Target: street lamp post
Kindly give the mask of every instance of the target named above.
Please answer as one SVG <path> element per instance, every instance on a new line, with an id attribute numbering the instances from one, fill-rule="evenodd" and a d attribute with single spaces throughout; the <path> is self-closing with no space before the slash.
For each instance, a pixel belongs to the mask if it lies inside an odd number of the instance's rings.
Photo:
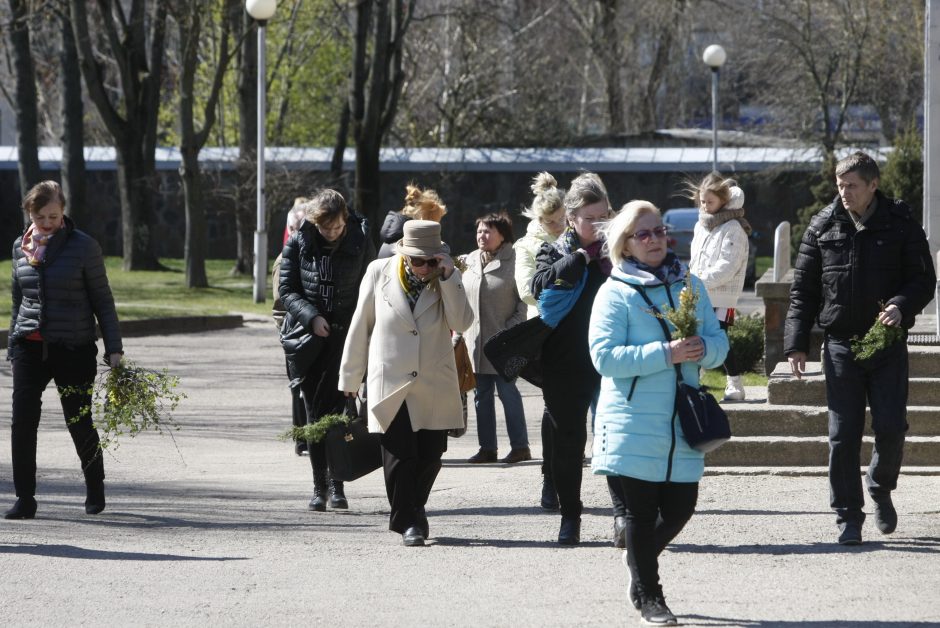
<path id="1" fill-rule="evenodd" d="M 267 267 L 267 243 L 265 201 L 265 162 L 264 157 L 266 129 L 266 40 L 265 33 L 267 21 L 273 17 L 277 7 L 277 0 L 246 0 L 245 7 L 248 14 L 258 22 L 257 132 L 257 205 L 256 228 L 254 240 L 254 280 L 253 299 L 256 304 L 265 302 Z"/>
<path id="2" fill-rule="evenodd" d="M 714 43 L 705 49 L 702 57 L 705 64 L 711 68 L 712 72 L 712 119 L 713 141 L 713 171 L 718 171 L 718 92 L 719 72 L 726 59 L 726 53 L 723 47 Z"/>

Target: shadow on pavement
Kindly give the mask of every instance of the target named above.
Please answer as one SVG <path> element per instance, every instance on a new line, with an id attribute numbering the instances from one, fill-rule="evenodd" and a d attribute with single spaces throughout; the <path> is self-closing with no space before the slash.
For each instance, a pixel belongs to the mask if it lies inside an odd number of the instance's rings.
<path id="1" fill-rule="evenodd" d="M 880 551 L 887 551 L 917 553 L 940 553 L 940 538 L 914 538 L 888 541 L 866 541 L 857 546 L 842 546 L 835 542 L 827 543 L 816 542 L 804 544 L 754 544 L 730 546 L 677 544 L 668 546 L 670 551 L 694 554 L 726 554 L 730 555 L 747 554 L 790 555 L 861 553 Z"/>
<path id="2" fill-rule="evenodd" d="M 509 539 L 475 539 L 448 537 L 433 537 L 429 540 L 433 544 L 451 547 L 477 547 L 522 548 L 563 549 L 581 547 L 610 547 L 610 541 L 583 541 L 576 546 L 563 546 L 552 540 L 539 541 L 528 539 L 513 540 Z"/>
<path id="3" fill-rule="evenodd" d="M 731 625 L 747 627 L 774 628 L 786 628 L 798 626 L 803 627 L 836 627 L 847 626 L 856 627 L 905 626 L 929 627 L 940 626 L 940 622 L 930 621 L 895 621 L 873 620 L 869 621 L 849 620 L 836 620 L 830 619 L 815 621 L 802 620 L 798 621 L 754 620 L 737 618 L 717 617 L 692 614 L 684 614 L 679 617 L 683 625 Z"/>
<path id="4" fill-rule="evenodd" d="M 543 509 L 539 506 L 499 506 L 495 507 L 481 506 L 473 506 L 465 508 L 437 509 L 432 507 L 428 511 L 429 516 L 471 515 L 498 516 L 539 515 L 560 517 L 560 513 L 556 511 L 550 511 Z M 611 508 L 589 507 L 584 507 L 581 515 L 612 516 Z"/>
<path id="5" fill-rule="evenodd" d="M 247 557 L 217 557 L 189 556 L 166 554 L 153 554 L 134 552 L 108 551 L 91 549 L 70 545 L 52 544 L 54 545 L 22 544 L 12 545 L 0 544 L 0 554 L 24 554 L 47 557 L 98 560 L 147 561 L 216 561 L 247 560 Z"/>

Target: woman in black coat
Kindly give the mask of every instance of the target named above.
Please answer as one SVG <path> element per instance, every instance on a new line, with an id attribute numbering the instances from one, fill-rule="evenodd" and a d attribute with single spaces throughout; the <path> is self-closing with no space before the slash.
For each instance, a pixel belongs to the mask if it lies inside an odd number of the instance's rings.
<path id="1" fill-rule="evenodd" d="M 564 200 L 568 226 L 555 242 L 542 244 L 536 259 L 537 266 L 530 290 L 540 304 L 541 317 L 554 328 L 542 347 L 543 398 L 552 422 L 550 443 L 552 475 L 558 496 L 562 519 L 558 536 L 559 544 L 574 545 L 580 543 L 581 487 L 587 413 L 599 390 L 600 378 L 591 361 L 588 344 L 588 329 L 594 297 L 610 273 L 611 264 L 603 250 L 604 243 L 598 226 L 610 218 L 611 211 L 606 188 L 595 173 L 583 173 L 573 180 Z M 578 295 L 576 299 L 561 298 L 566 305 L 557 309 L 546 303 L 541 293 L 547 290 Z M 626 524 L 617 529 L 619 495 L 610 490 L 615 509 L 615 544 Z"/>
<path id="2" fill-rule="evenodd" d="M 32 519 L 36 512 L 36 450 L 42 393 L 52 379 L 58 387 L 70 390 L 60 398 L 66 422 L 82 466 L 86 485 L 85 512 L 98 515 L 105 507 L 103 459 L 99 448 L 99 437 L 88 411 L 92 402 L 90 391 L 96 375 L 96 320 L 101 329 L 107 362 L 114 368 L 124 355 L 115 307 L 105 270 L 101 249 L 96 241 L 75 227 L 71 219 L 64 215 L 66 201 L 58 183 L 45 180 L 33 187 L 24 198 L 23 207 L 31 221 L 23 236 L 14 242 L 12 256 L 12 307 L 7 359 L 12 362 L 13 384 L 11 437 L 13 477 L 17 501 L 5 514 L 6 519 Z"/>
<path id="3" fill-rule="evenodd" d="M 279 280 L 279 296 L 287 317 L 299 322 L 320 340 L 312 363 L 301 372 L 291 373 L 292 385 L 298 385 L 302 391 L 308 424 L 316 423 L 324 415 L 343 412 L 345 404 L 344 394 L 338 389 L 339 370 L 345 338 L 357 303 L 359 287 L 367 266 L 375 257 L 375 248 L 365 232 L 364 219 L 349 212 L 341 194 L 330 189 L 320 191 L 304 205 L 306 220 L 301 228 L 290 237 L 282 253 Z M 316 511 L 325 511 L 329 489 L 329 506 L 345 510 L 348 506 L 342 482 L 329 478 L 324 444 L 310 441 L 308 448 L 313 473 L 314 491 L 308 509 Z"/>

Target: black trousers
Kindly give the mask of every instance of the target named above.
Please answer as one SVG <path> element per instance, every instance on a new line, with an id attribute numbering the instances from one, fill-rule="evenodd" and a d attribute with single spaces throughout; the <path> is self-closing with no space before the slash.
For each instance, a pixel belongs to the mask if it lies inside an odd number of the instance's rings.
<path id="1" fill-rule="evenodd" d="M 541 424 L 542 454 L 542 459 L 541 472 L 547 481 L 552 482 L 552 440 L 553 430 L 552 419 L 548 411 L 547 407 L 544 408 Z"/>
<path id="2" fill-rule="evenodd" d="M 306 413 L 306 423 L 311 424 L 318 422 L 323 415 L 334 413 L 343 413 L 345 406 L 344 392 L 338 390 L 339 369 L 346 335 L 333 329 L 330 336 L 325 339 L 323 348 L 299 387 L 303 394 L 303 402 Z M 323 471 L 327 469 L 325 442 L 308 441 L 308 450 L 311 465 L 314 471 Z"/>
<path id="3" fill-rule="evenodd" d="M 306 411 L 303 399 L 301 395 L 301 390 L 300 386 L 290 387 L 292 407 L 291 405 L 292 415 L 292 426 L 297 427 L 303 427 L 306 423 Z"/>
<path id="4" fill-rule="evenodd" d="M 90 390 L 95 379 L 97 347 L 93 344 L 74 348 L 34 341 L 22 341 L 15 344 L 11 350 L 13 381 L 11 443 L 14 487 L 18 497 L 34 497 L 36 490 L 36 463 L 37 433 L 41 415 L 42 395 L 49 382 L 54 380 L 57 386 L 84 390 L 60 397 L 67 426 L 79 457 L 86 482 L 90 485 L 104 480 L 104 467 L 99 445 L 99 438 L 89 411 L 82 412 L 82 408 L 90 408 L 92 401 Z"/>
<path id="5" fill-rule="evenodd" d="M 847 521 L 863 522 L 865 516 L 862 510 L 864 502 L 860 472 L 860 451 L 866 416 L 866 401 L 871 410 L 873 431 L 875 436 L 874 449 L 866 477 L 867 489 L 872 496 L 888 493 L 896 488 L 902 461 L 905 436 L 908 426 L 906 415 L 908 392 L 908 358 L 906 342 L 900 342 L 862 363 L 856 362 L 851 351 L 850 342 L 827 337 L 823 345 L 826 385 L 829 414 L 829 472 L 831 507 L 836 511 L 838 524 Z"/>
<path id="6" fill-rule="evenodd" d="M 626 537 L 626 547 L 628 554 L 628 565 L 641 597 L 655 597 L 661 594 L 658 567 L 658 557 L 669 543 L 677 536 L 694 513 L 698 494 L 698 483 L 684 483 L 650 482 L 628 477 L 616 476 L 621 486 L 627 518 Z"/>
<path id="7" fill-rule="evenodd" d="M 403 403 L 388 429 L 381 437 L 383 464 L 387 495 L 391 510 L 389 529 L 400 534 L 419 523 L 418 511 L 425 507 L 435 480 L 442 466 L 441 459 L 447 448 L 447 430 L 423 430 L 413 431 L 406 404 Z"/>
<path id="8" fill-rule="evenodd" d="M 553 371 L 544 378 L 543 395 L 547 411 L 552 419 L 551 454 L 552 477 L 558 496 L 562 518 L 578 518 L 583 508 L 580 497 L 584 451 L 586 440 L 586 417 L 600 382 L 600 376 L 596 373 L 571 377 Z"/>

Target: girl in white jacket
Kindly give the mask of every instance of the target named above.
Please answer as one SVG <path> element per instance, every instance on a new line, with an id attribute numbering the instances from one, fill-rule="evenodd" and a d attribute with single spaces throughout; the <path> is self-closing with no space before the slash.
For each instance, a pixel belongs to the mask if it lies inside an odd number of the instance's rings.
<path id="1" fill-rule="evenodd" d="M 743 290 L 749 249 L 748 237 L 752 230 L 744 215 L 744 194 L 733 179 L 725 179 L 716 171 L 705 177 L 693 190 L 691 195 L 693 202 L 700 207 L 699 220 L 695 226 L 691 250 L 690 271 L 704 283 L 722 329 L 726 330 L 734 324 L 735 308 Z M 729 351 L 724 364 L 727 380 L 724 401 L 743 401 L 745 394 L 740 368 L 732 347 Z"/>

